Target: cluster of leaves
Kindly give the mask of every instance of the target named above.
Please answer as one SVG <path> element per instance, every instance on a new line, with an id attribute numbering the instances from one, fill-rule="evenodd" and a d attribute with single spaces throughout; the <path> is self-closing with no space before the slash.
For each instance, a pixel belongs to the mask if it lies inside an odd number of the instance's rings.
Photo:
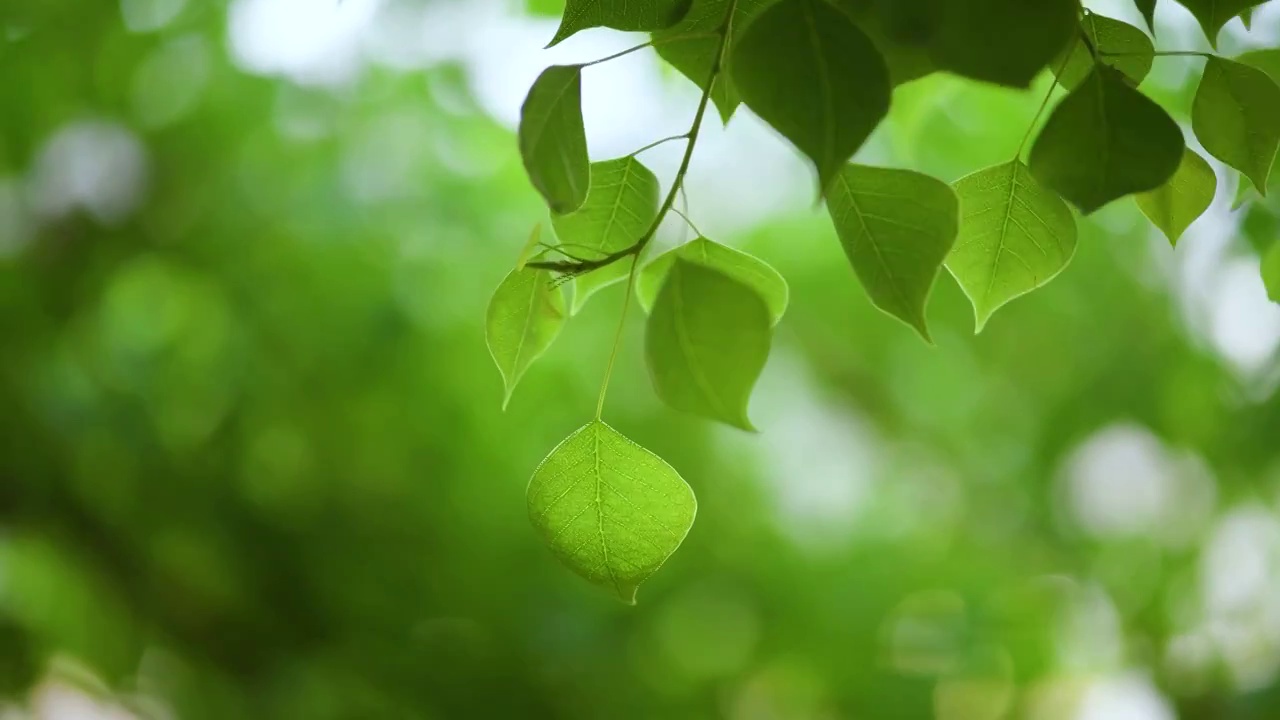
<path id="1" fill-rule="evenodd" d="M 787 283 L 767 263 L 701 237 L 641 265 L 641 257 L 679 195 L 709 104 L 726 123 L 744 103 L 812 162 L 825 204 L 851 265 L 874 305 L 929 338 L 925 307 L 943 266 L 954 276 L 972 303 L 978 331 L 1001 306 L 1049 282 L 1067 266 L 1077 246 L 1074 210 L 1086 215 L 1128 195 L 1172 243 L 1212 204 L 1218 181 L 1206 159 L 1187 147 L 1180 125 L 1138 88 L 1160 55 L 1202 55 L 1206 62 L 1192 110 L 1192 130 L 1205 151 L 1240 173 L 1264 196 L 1280 144 L 1280 49 L 1257 50 L 1233 59 L 1206 53 L 1158 52 L 1153 41 L 1155 0 L 1135 0 L 1151 32 L 1087 10 L 1070 0 L 569 0 L 553 44 L 591 26 L 650 32 L 656 53 L 703 89 L 690 131 L 673 139 L 685 142 L 684 158 L 663 200 L 659 181 L 636 156 L 590 162 L 581 109 L 581 73 L 595 63 L 550 67 L 534 83 L 523 109 L 518 141 L 529 177 L 550 208 L 558 243 L 543 243 L 536 232 L 518 265 L 497 290 L 488 312 L 488 343 L 510 392 L 523 373 L 595 291 L 624 280 L 648 313 L 645 355 L 656 392 L 670 407 L 751 431 L 748 398 L 769 354 L 772 330 L 787 306 Z M 528 489 L 529 517 L 558 557 L 575 571 L 633 603 L 637 587 L 675 551 L 693 523 L 697 502 L 675 470 L 600 421 L 608 375 L 595 418 L 554 450 L 536 471 Z M 887 115 L 894 87 L 938 71 L 1023 90 L 1045 69 L 1056 78 L 1040 112 L 1050 112 L 1034 142 L 1030 132 L 1008 162 L 974 172 L 951 185 L 916 171 L 857 165 L 850 160 Z M 1213 45 L 1227 20 L 1250 14 L 1257 0 L 1179 0 L 1198 20 Z M 1049 108 L 1059 85 L 1066 96 Z"/>

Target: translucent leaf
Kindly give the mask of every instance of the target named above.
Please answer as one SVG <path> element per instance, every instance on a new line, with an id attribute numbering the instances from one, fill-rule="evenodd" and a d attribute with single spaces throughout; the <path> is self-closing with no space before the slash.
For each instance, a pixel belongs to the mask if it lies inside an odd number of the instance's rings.
<path id="1" fill-rule="evenodd" d="M 638 587 L 664 564 L 682 543 L 695 519 L 697 504 L 691 488 L 670 465 L 604 423 L 595 420 L 571 434 L 545 458 L 534 473 L 527 490 L 528 512 L 533 525 L 560 561 L 582 577 L 613 592 L 620 600 L 634 605 Z"/>
<path id="2" fill-rule="evenodd" d="M 1052 113 L 1031 150 L 1029 161 L 1030 171 L 1040 181 L 1088 214 L 1125 195 L 1152 190 L 1164 184 L 1177 169 L 1185 146 L 1180 128 L 1162 108 L 1129 85 L 1115 69 L 1098 65 L 1080 86 L 1069 94 Z"/>
<path id="3" fill-rule="evenodd" d="M 981 331 L 992 314 L 1004 304 L 1047 283 L 1067 266 L 1076 248 L 1076 227 L 1069 208 L 1060 197 L 1041 185 L 1019 160 L 977 172 L 957 181 L 954 186 L 960 201 L 961 214 L 957 241 L 946 261 L 946 266 L 959 283 L 974 306 L 977 331 Z"/>
<path id="4" fill-rule="evenodd" d="M 561 24 L 549 46 L 555 45 L 581 30 L 596 27 L 605 27 L 625 31 L 651 31 L 669 28 L 677 24 L 689 12 L 690 0 L 567 0 Z"/>
<path id="5" fill-rule="evenodd" d="M 672 408 L 716 420 L 749 431 L 755 431 L 746 414 L 751 392 L 766 362 L 772 338 L 771 319 L 766 303 L 752 288 L 713 269 L 677 257 L 670 269 L 649 315 L 646 333 L 646 359 L 657 395 Z"/>
<path id="6" fill-rule="evenodd" d="M 1263 71 L 1251 65 L 1212 56 L 1206 63 L 1203 77 L 1194 99 L 1192 111 L 1192 128 L 1206 151 L 1218 159 L 1248 176 L 1260 193 L 1265 196 L 1267 181 L 1280 146 L 1280 86 Z"/>
<path id="7" fill-rule="evenodd" d="M 1165 235 L 1174 246 L 1187 228 L 1209 208 L 1216 194 L 1217 179 L 1212 167 L 1201 156 L 1189 149 L 1184 149 L 1183 158 L 1175 174 L 1162 186 L 1152 191 L 1136 195 L 1135 199 L 1140 209 Z"/>
<path id="8" fill-rule="evenodd" d="M 660 186 L 657 177 L 635 157 L 627 157 L 592 164 L 590 170 L 590 189 L 585 202 L 577 211 L 564 215 L 553 215 L 552 224 L 566 251 L 587 259 L 594 259 L 629 247 L 641 239 L 650 228 L 658 213 Z M 570 313 L 575 315 L 595 292 L 626 277 L 630 268 L 630 262 L 616 262 L 573 279 L 574 295 Z"/>
<path id="9" fill-rule="evenodd" d="M 532 363 L 546 351 L 561 330 L 566 316 L 563 294 L 548 271 L 525 267 L 510 272 L 496 290 L 488 306 L 486 322 L 486 339 L 489 350 L 504 379 L 504 409 L 516 385 Z"/>
<path id="10" fill-rule="evenodd" d="M 1263 71 L 1278 84 L 1280 84 L 1280 48 L 1255 50 L 1243 53 L 1234 60 L 1255 67 Z"/>
<path id="11" fill-rule="evenodd" d="M 736 45 L 731 68 L 736 85 L 747 105 L 814 162 L 824 192 L 849 158 L 857 151 L 888 111 L 890 90 L 887 68 L 873 44 L 846 14 L 821 0 L 783 0 L 763 11 L 749 27 Z"/>
<path id="12" fill-rule="evenodd" d="M 1280 303 L 1280 242 L 1273 242 L 1262 258 L 1261 270 L 1268 297 L 1272 302 Z"/>
<path id="13" fill-rule="evenodd" d="M 1081 20 L 1081 30 L 1088 35 L 1096 51 L 1103 54 L 1101 62 L 1116 69 L 1134 86 L 1140 85 L 1151 69 L 1155 55 L 1155 48 L 1148 35 L 1136 27 L 1115 19 L 1090 13 Z M 1059 81 L 1068 91 L 1077 88 L 1089 75 L 1095 64 L 1092 54 L 1082 38 L 1077 37 L 1072 43 L 1070 54 L 1052 61 Z M 1115 55 L 1109 57 L 1104 54 L 1111 53 Z"/>
<path id="14" fill-rule="evenodd" d="M 925 314 L 926 303 L 937 276 L 956 239 L 959 209 L 956 193 L 944 182 L 918 172 L 848 164 L 841 172 L 827 194 L 828 209 L 847 256 L 873 303 L 882 310 L 915 328 L 926 341 L 930 341 Z"/>
<path id="15" fill-rule="evenodd" d="M 1217 38 L 1221 30 L 1229 21 L 1252 7 L 1262 4 L 1263 0 L 1178 0 L 1178 2 L 1188 9 L 1198 21 L 1213 47 L 1217 48 Z"/>
<path id="16" fill-rule="evenodd" d="M 519 132 L 519 144 L 525 167 L 534 187 L 544 196 L 552 212 L 569 213 L 581 206 L 585 200 L 589 185 L 589 166 L 581 104 L 581 66 L 550 66 L 536 80 L 523 104 Z"/>
<path id="17" fill-rule="evenodd" d="M 1145 20 L 1152 34 L 1155 34 L 1154 16 L 1157 0 L 1135 0 L 1135 5 Z"/>
<path id="18" fill-rule="evenodd" d="M 769 264 L 749 254 L 704 238 L 699 238 L 664 253 L 642 268 L 636 279 L 636 294 L 646 312 L 651 310 L 655 300 L 670 269 L 678 258 L 699 264 L 717 271 L 751 288 L 763 299 L 768 307 L 773 324 L 777 323 L 785 313 L 789 299 L 789 288 L 784 278 Z"/>
<path id="19" fill-rule="evenodd" d="M 541 224 L 536 224 L 532 230 L 528 239 L 522 249 L 516 264 L 516 269 L 523 269 L 528 262 L 538 253 L 541 240 Z"/>

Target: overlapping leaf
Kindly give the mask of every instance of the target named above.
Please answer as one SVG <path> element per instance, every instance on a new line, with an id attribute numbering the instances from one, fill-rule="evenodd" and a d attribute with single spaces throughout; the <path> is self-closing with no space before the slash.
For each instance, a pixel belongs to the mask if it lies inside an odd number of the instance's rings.
<path id="1" fill-rule="evenodd" d="M 535 360 L 545 352 L 560 332 L 566 316 L 563 294 L 548 271 L 525 267 L 514 270 L 504 279 L 495 292 L 488 307 L 486 319 L 486 339 L 489 350 L 504 379 L 504 407 L 510 399 L 516 385 Z"/>
<path id="2" fill-rule="evenodd" d="M 1280 145 L 1280 86 L 1265 72 L 1251 65 L 1212 56 L 1205 64 L 1204 74 L 1194 100 L 1192 112 L 1192 127 L 1205 150 L 1218 159 L 1245 174 L 1261 194 L 1266 195 L 1267 182 Z"/>
<path id="3" fill-rule="evenodd" d="M 597 27 L 605 27 L 625 31 L 653 31 L 669 28 L 678 23 L 689 12 L 690 0 L 567 0 L 560 26 L 550 44 L 555 45 L 582 30 Z"/>
<path id="4" fill-rule="evenodd" d="M 1171 244 L 1175 244 L 1188 227 L 1210 207 L 1216 193 L 1217 179 L 1212 167 L 1200 156 L 1189 148 L 1184 150 L 1183 157 L 1175 174 L 1162 186 L 1154 190 L 1139 194 L 1135 198 L 1140 209 L 1166 236 Z"/>
<path id="5" fill-rule="evenodd" d="M 638 273 L 636 284 L 637 297 L 646 312 L 651 310 L 670 269 L 678 258 L 711 268 L 751 288 L 766 302 L 774 325 L 780 320 L 785 312 L 789 298 L 789 289 L 785 280 L 772 266 L 749 254 L 704 238 L 698 238 L 658 256 Z"/>
<path id="6" fill-rule="evenodd" d="M 1141 29 L 1120 21 L 1090 12 L 1081 22 L 1081 32 L 1089 37 L 1095 51 L 1090 51 L 1083 38 L 1078 37 L 1071 43 L 1069 52 L 1052 63 L 1060 83 L 1069 90 L 1077 88 L 1088 76 L 1095 65 L 1094 52 L 1100 56 L 1098 62 L 1114 67 L 1134 86 L 1138 86 L 1151 70 L 1155 55 L 1155 48 L 1150 38 Z"/>
<path id="7" fill-rule="evenodd" d="M 533 84 L 523 105 L 519 130 L 519 146 L 526 170 L 534 187 L 542 194 L 552 211 L 558 213 L 571 213 L 584 203 L 589 187 L 589 164 L 581 106 L 581 65 L 548 67 Z"/>
<path id="8" fill-rule="evenodd" d="M 1178 2 L 1188 9 L 1198 21 L 1211 44 L 1216 48 L 1218 35 L 1227 22 L 1255 6 L 1262 4 L 1263 0 L 1178 0 Z"/>
<path id="9" fill-rule="evenodd" d="M 1154 36 L 1155 30 L 1154 17 L 1157 0 L 1135 0 L 1135 5 L 1145 20 L 1151 32 Z"/>

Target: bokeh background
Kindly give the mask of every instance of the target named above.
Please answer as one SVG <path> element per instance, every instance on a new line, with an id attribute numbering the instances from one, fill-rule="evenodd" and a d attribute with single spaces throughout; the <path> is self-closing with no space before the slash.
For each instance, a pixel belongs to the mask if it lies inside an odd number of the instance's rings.
<path id="1" fill-rule="evenodd" d="M 813 196 L 806 164 L 747 112 L 705 131 L 688 183 L 692 217 L 709 236 L 767 258 L 791 281 L 792 303 L 752 407 L 758 436 L 675 415 L 652 397 L 639 351 L 642 319 L 633 313 L 605 417 L 679 469 L 700 497 L 699 518 L 685 545 L 627 608 L 560 567 L 527 525 L 524 488 L 535 465 L 557 442 L 590 417 L 622 298 L 620 286 L 592 301 L 520 386 L 508 412 L 482 336 L 486 301 L 546 212 L 524 177 L 512 132 L 524 93 L 543 66 L 604 56 L 641 38 L 597 29 L 547 51 L 557 2 L 502 0 L 3 0 L 0 4 L 0 719 L 614 718 L 772 720 L 1066 720 L 1277 719 L 1280 707 L 1280 306 L 1268 302 L 1257 259 L 1280 234 L 1278 201 L 1230 210 L 1238 179 L 1219 165 L 1219 201 L 1173 250 L 1125 200 L 1082 222 L 1079 252 L 1063 276 L 1000 312 L 977 338 L 968 304 L 950 277 L 941 278 L 930 311 L 937 347 L 870 307 Z M 1027 94 L 935 76 L 900 89 L 892 114 L 859 160 L 917 168 L 950 180 L 1012 156 L 1049 82 Z M 614 157 L 687 127 L 698 91 L 646 51 L 587 71 L 585 107 L 593 158 Z M 1195 59 L 1161 58 L 1144 86 L 1185 122 L 1199 71 Z M 1222 38 L 1225 53 L 1280 42 L 1280 7 L 1272 3 Z M 1188 12 L 1163 1 L 1158 19 L 1162 49 L 1208 48 Z M 644 157 L 668 181 L 680 148 L 662 147 Z M 1140 24 L 1130 2 L 1089 2 L 1095 10 Z M 688 236 L 673 222 L 660 237 L 668 245 Z"/>

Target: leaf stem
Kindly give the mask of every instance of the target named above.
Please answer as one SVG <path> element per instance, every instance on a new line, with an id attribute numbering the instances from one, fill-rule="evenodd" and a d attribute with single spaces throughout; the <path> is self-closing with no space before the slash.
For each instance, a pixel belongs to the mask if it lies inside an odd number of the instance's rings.
<path id="1" fill-rule="evenodd" d="M 1216 56 L 1212 53 L 1199 51 L 1157 51 L 1152 54 L 1156 57 L 1173 57 L 1177 56 L 1190 57 L 1197 57 L 1212 58 Z M 1147 53 L 1118 53 L 1099 50 L 1099 55 L 1106 57 L 1112 57 L 1116 58 L 1125 57 L 1147 57 Z"/>
<path id="2" fill-rule="evenodd" d="M 611 55 L 589 62 L 583 63 L 582 67 L 590 67 L 595 65 L 602 64 L 651 47 L 655 47 L 659 45 L 695 39 L 703 39 L 717 36 L 710 33 L 693 33 L 691 34 L 679 35 L 651 40 Z"/>
<path id="3" fill-rule="evenodd" d="M 1071 53 L 1067 53 L 1067 59 L 1063 60 L 1062 64 L 1054 75 L 1052 83 L 1036 113 L 1033 117 L 1019 145 L 1014 157 L 1015 160 L 1020 159 L 1023 152 L 1040 118 L 1046 110 L 1049 103 L 1058 84 L 1058 76 L 1065 67 Z"/>
<path id="4" fill-rule="evenodd" d="M 695 223 L 691 220 L 686 212 L 676 208 L 673 208 L 673 212 L 680 216 L 697 237 L 706 237 L 698 228 Z"/>
<path id="5" fill-rule="evenodd" d="M 634 285 L 639 263 L 639 255 L 632 256 L 632 262 L 628 277 L 624 302 L 610 355 L 599 393 L 595 417 L 597 421 L 601 420 L 613 370 L 620 350 L 627 316 L 634 290 Z"/>
<path id="6" fill-rule="evenodd" d="M 670 142 L 681 140 L 686 140 L 689 136 L 688 132 L 677 135 L 672 135 L 650 143 L 631 153 L 626 157 L 634 157 L 649 150 Z"/>

